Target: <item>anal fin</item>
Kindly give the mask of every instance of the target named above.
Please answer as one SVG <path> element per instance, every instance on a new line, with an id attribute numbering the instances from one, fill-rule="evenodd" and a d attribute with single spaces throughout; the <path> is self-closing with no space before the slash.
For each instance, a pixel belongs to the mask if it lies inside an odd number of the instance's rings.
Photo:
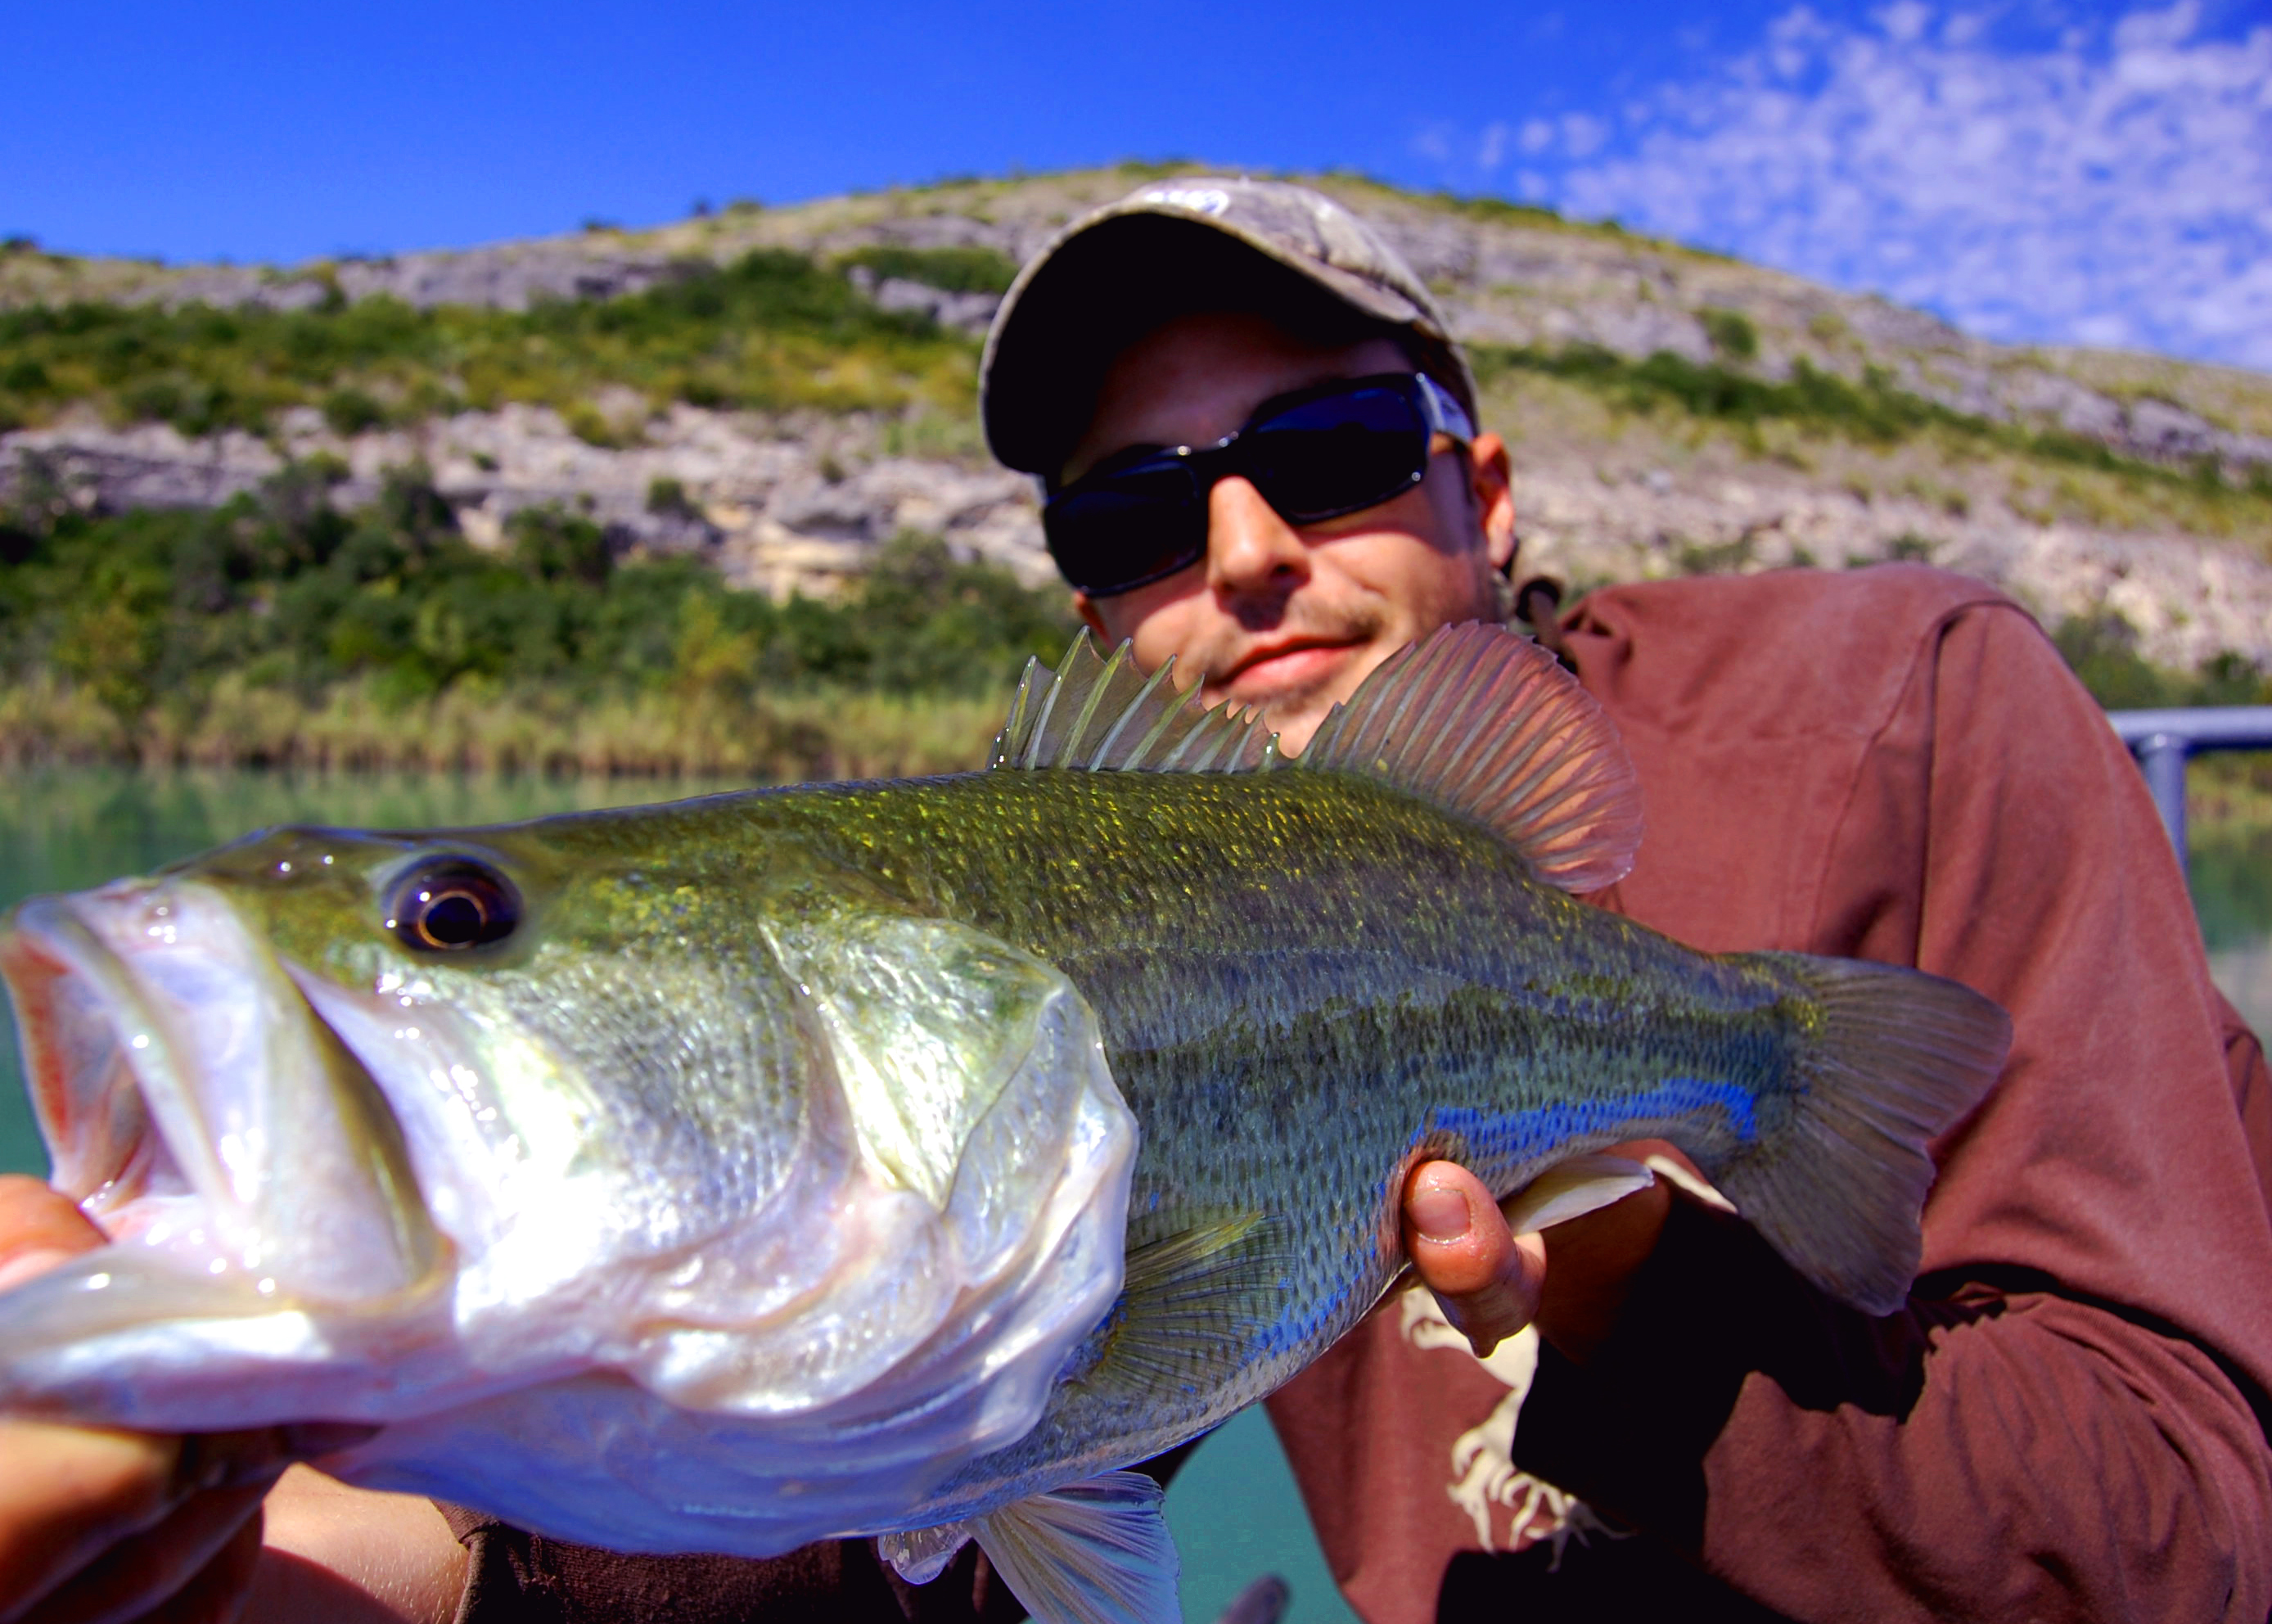
<path id="1" fill-rule="evenodd" d="M 1039 1624 L 1180 1624 L 1177 1557 L 1163 1514 L 1164 1493 L 1158 1483 L 1139 1472 L 1120 1471 L 1019 1501 L 973 1521 L 974 1534 L 996 1569 Z"/>
<path id="2" fill-rule="evenodd" d="M 1596 1153 L 1574 1156 L 1543 1171 L 1502 1207 L 1511 1229 L 1518 1234 L 1539 1231 L 1607 1206 L 1651 1185 L 1656 1177 L 1652 1168 L 1624 1157 Z"/>

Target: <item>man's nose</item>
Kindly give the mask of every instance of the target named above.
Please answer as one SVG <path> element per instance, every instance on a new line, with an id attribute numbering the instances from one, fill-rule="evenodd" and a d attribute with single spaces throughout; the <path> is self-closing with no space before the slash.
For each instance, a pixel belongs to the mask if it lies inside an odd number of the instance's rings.
<path id="1" fill-rule="evenodd" d="M 1311 567 L 1308 548 L 1299 535 L 1263 498 L 1245 477 L 1231 475 L 1216 482 L 1209 495 L 1207 571 L 1208 586 L 1218 593 L 1235 595 L 1264 592 L 1284 593 L 1308 579 Z"/>

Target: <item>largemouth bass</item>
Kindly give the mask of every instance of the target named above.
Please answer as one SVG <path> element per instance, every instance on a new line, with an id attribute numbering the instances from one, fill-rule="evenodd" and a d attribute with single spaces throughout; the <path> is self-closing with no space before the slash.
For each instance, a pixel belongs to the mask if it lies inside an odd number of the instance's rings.
<path id="1" fill-rule="evenodd" d="M 1868 1310 L 1900 1303 L 1917 1264 L 1929 1140 L 1977 1103 L 2001 1065 L 2009 1023 L 1985 999 L 1917 971 L 1782 954 L 1702 954 L 1573 897 L 1625 872 L 1639 835 L 1638 789 L 1606 717 L 1535 645 L 1493 627 L 1446 631 L 1381 666 L 1294 760 L 1266 730 L 1078 644 L 1056 672 L 1029 669 L 989 771 L 932 780 L 796 788 L 438 834 L 277 829 L 138 880 L 22 905 L 0 945 L 56 1183 L 104 1224 L 114 1243 L 0 1298 L 0 1406 L 135 1427 L 203 1430 L 318 1419 L 380 1423 L 370 1441 L 321 1463 L 348 1481 L 464 1502 L 553 1536 L 625 1550 L 776 1553 L 823 1536 L 869 1535 L 918 1580 L 975 1536 L 1029 1609 L 1047 1620 L 1171 1617 L 1175 1573 L 1155 1487 L 1125 1468 L 1196 1435 L 1286 1381 L 1360 1320 L 1401 1271 L 1400 1192 L 1416 1161 L 1456 1158 L 1543 1224 L 1635 1188 L 1635 1171 L 1588 1154 L 1640 1136 L 1677 1142 L 1803 1276 Z"/>

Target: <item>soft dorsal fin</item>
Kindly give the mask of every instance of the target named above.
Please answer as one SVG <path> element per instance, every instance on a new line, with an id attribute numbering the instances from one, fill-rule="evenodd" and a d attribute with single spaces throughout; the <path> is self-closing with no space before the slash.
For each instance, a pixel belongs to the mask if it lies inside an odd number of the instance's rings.
<path id="1" fill-rule="evenodd" d="M 1197 691 L 1177 692 L 1170 662 L 1145 679 L 1127 642 L 1103 660 L 1084 629 L 1056 670 L 1030 662 L 989 761 L 994 768 L 1243 772 L 1288 765 L 1370 776 L 1490 828 L 1517 847 L 1538 879 L 1575 892 L 1606 887 L 1629 871 L 1640 835 L 1640 794 L 1630 761 L 1607 715 L 1543 648 L 1501 626 L 1474 623 L 1441 629 L 1386 659 L 1324 722 L 1297 760 L 1281 756 L 1276 736 L 1253 713 L 1202 707 Z"/>
<path id="2" fill-rule="evenodd" d="M 1275 734 L 1250 712 L 1233 713 L 1227 703 L 1209 709 L 1200 703 L 1198 687 L 1180 692 L 1174 684 L 1172 657 L 1147 679 L 1136 667 L 1132 643 L 1125 640 L 1108 660 L 1098 656 L 1087 629 L 1082 629 L 1054 672 L 1034 659 L 1028 663 L 1005 726 L 995 740 L 989 764 L 993 768 L 1183 772 L 1264 770 L 1280 762 Z"/>
<path id="3" fill-rule="evenodd" d="M 1521 850 L 1537 879 L 1574 892 L 1601 889 L 1629 872 L 1641 833 L 1640 791 L 1631 762 L 1609 716 L 1545 649 L 1501 626 L 1469 623 L 1443 628 L 1389 657 L 1321 724 L 1299 761 L 1305 769 L 1355 772 L 1380 780 L 1493 829 Z"/>

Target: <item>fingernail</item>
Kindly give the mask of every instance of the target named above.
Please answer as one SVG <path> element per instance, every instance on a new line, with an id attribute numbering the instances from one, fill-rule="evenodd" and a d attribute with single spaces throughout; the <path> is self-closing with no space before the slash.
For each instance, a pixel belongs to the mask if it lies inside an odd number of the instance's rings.
<path id="1" fill-rule="evenodd" d="M 1425 1239 L 1438 1242 L 1451 1242 L 1461 1239 L 1471 1228 L 1472 1216 L 1466 1196 L 1456 1189 L 1431 1185 L 1416 1191 L 1409 1205 L 1409 1215 L 1419 1233 Z"/>

